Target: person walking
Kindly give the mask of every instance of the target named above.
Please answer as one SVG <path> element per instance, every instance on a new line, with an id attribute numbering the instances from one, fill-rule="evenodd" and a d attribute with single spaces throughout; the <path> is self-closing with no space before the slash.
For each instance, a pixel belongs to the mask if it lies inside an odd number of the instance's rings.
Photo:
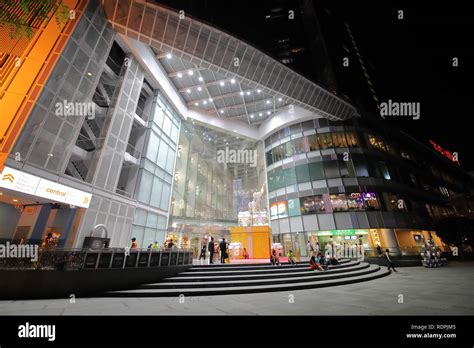
<path id="1" fill-rule="evenodd" d="M 221 255 L 220 258 L 221 263 L 225 263 L 225 259 L 227 258 L 227 254 L 226 252 L 227 248 L 227 244 L 225 240 L 225 238 L 223 238 L 219 246 L 220 248 Z"/>
<path id="2" fill-rule="evenodd" d="M 386 249 L 385 253 L 385 257 L 388 263 L 388 267 L 387 270 L 393 269 L 394 272 L 398 272 L 397 271 L 394 266 L 390 258 L 389 251 L 389 249 Z"/>
<path id="3" fill-rule="evenodd" d="M 209 263 L 212 264 L 213 264 L 214 252 L 214 239 L 215 238 L 211 237 L 211 240 L 208 245 L 208 248 L 210 256 Z"/>

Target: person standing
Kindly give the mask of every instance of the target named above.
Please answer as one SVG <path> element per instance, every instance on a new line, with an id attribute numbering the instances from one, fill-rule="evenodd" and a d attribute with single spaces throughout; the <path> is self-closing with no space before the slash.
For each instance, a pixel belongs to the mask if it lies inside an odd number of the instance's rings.
<path id="1" fill-rule="evenodd" d="M 221 251 L 220 261 L 221 263 L 225 263 L 225 259 L 227 258 L 226 249 L 227 251 L 227 244 L 225 238 L 223 238 L 220 244 L 220 253 Z"/>
<path id="2" fill-rule="evenodd" d="M 134 237 L 130 240 L 132 241 L 130 249 L 137 249 L 138 245 L 136 241 L 136 238 Z"/>
<path id="3" fill-rule="evenodd" d="M 204 261 L 206 258 L 206 246 L 207 245 L 203 244 L 201 250 L 199 258 L 199 260 L 203 259 Z"/>
<path id="4" fill-rule="evenodd" d="M 388 263 L 388 267 L 387 270 L 393 269 L 394 272 L 398 272 L 397 271 L 394 266 L 390 258 L 389 251 L 389 249 L 386 249 L 385 253 L 385 257 Z"/>
<path id="5" fill-rule="evenodd" d="M 155 241 L 152 249 L 154 250 L 152 251 L 158 251 L 159 249 L 159 245 L 157 241 Z"/>
<path id="6" fill-rule="evenodd" d="M 316 242 L 315 249 L 315 251 L 314 249 L 316 256 L 320 251 L 320 247 L 319 242 Z"/>
<path id="7" fill-rule="evenodd" d="M 211 237 L 211 240 L 208 245 L 208 249 L 210 254 L 210 258 L 209 263 L 212 264 L 213 264 L 214 252 L 214 239 L 215 238 Z"/>
<path id="8" fill-rule="evenodd" d="M 313 256 L 314 256 L 314 248 L 311 242 L 308 239 L 307 246 L 308 253 L 310 257 Z"/>

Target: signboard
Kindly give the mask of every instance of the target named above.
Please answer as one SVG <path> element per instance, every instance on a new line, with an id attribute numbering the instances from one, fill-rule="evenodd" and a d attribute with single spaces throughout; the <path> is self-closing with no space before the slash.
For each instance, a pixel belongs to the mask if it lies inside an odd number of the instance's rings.
<path id="1" fill-rule="evenodd" d="M 336 230 L 322 231 L 315 233 L 319 236 L 350 236 L 355 235 L 353 236 L 359 235 L 363 235 L 368 234 L 368 230 L 358 229 L 345 229 L 343 230 Z"/>
<path id="2" fill-rule="evenodd" d="M 460 164 L 457 157 L 452 153 L 449 151 L 444 149 L 433 141 L 431 140 L 429 141 L 433 148 L 438 152 L 458 165 L 460 165 Z"/>
<path id="3" fill-rule="evenodd" d="M 54 201 L 72 205 L 85 208 L 89 207 L 92 195 L 88 193 L 54 182 L 7 167 L 6 166 L 0 176 L 0 187 L 48 199 Z"/>

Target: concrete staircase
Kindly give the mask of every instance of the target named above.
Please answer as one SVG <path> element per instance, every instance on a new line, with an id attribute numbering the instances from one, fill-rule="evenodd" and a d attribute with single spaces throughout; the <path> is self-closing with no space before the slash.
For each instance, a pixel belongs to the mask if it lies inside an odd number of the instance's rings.
<path id="1" fill-rule="evenodd" d="M 135 289 L 109 292 L 103 295 L 109 297 L 164 297 L 216 295 L 253 293 L 307 289 L 334 286 L 367 281 L 389 275 L 389 271 L 376 265 L 358 261 L 342 260 L 340 265 L 330 266 L 326 272 L 311 270 L 307 262 L 294 265 L 287 265 L 275 266 L 264 264 L 233 264 L 194 266 L 190 269 L 173 277 L 163 279 L 159 283 L 145 284 Z"/>

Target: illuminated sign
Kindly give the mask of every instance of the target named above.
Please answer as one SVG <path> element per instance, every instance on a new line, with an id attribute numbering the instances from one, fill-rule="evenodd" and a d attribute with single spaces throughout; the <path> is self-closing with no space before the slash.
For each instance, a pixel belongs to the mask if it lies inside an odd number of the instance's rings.
<path id="1" fill-rule="evenodd" d="M 44 179 L 7 167 L 3 171 L 0 175 L 0 187 L 48 199 L 54 201 L 72 205 L 85 208 L 89 207 L 92 195 L 88 193 L 54 182 Z"/>
<path id="2" fill-rule="evenodd" d="M 368 234 L 368 230 L 358 229 L 344 229 L 342 230 L 336 230 L 322 231 L 315 233 L 319 236 L 343 236 L 360 235 L 364 235 Z"/>
<path id="3" fill-rule="evenodd" d="M 444 149 L 433 141 L 431 140 L 430 139 L 430 143 L 435 150 L 441 154 L 455 163 L 459 165 L 461 164 L 459 162 L 457 156 L 447 150 Z"/>

